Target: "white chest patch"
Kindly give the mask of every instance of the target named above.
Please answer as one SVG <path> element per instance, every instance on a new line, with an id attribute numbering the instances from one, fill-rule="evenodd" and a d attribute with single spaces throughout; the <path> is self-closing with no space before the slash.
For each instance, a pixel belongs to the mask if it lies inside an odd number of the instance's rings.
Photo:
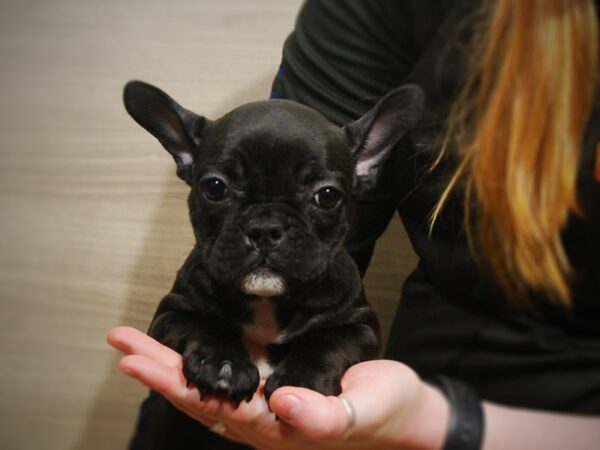
<path id="1" fill-rule="evenodd" d="M 251 358 L 258 368 L 261 379 L 265 379 L 274 371 L 268 362 L 268 355 L 267 348 L 269 344 L 281 342 L 283 335 L 278 326 L 276 315 L 276 306 L 267 299 L 260 299 L 262 300 L 252 301 L 250 305 L 254 311 L 254 321 L 243 326 L 243 338 L 244 344 Z"/>

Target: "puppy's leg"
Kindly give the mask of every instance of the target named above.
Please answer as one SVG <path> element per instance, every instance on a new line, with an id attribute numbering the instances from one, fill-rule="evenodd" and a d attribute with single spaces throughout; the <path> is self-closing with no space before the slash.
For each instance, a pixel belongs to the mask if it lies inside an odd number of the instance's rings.
<path id="1" fill-rule="evenodd" d="M 303 335 L 292 342 L 272 351 L 276 361 L 280 352 L 281 356 L 272 375 L 267 379 L 265 387 L 265 395 L 268 400 L 272 393 L 278 388 L 284 386 L 294 386 L 305 387 L 319 392 L 325 395 L 338 395 L 341 391 L 340 381 L 343 374 L 351 366 L 359 362 L 379 357 L 379 336 L 377 328 L 364 323 L 343 325 L 330 328 L 313 330 Z"/>
<path id="2" fill-rule="evenodd" d="M 214 394 L 223 395 L 238 405 L 244 399 L 251 400 L 259 384 L 259 373 L 242 343 L 241 329 L 216 316 L 196 311 L 167 308 L 163 303 L 170 302 L 169 295 L 163 301 L 150 329 L 151 336 L 183 355 L 183 372 L 189 383 L 194 385 L 199 389 L 201 397 Z"/>

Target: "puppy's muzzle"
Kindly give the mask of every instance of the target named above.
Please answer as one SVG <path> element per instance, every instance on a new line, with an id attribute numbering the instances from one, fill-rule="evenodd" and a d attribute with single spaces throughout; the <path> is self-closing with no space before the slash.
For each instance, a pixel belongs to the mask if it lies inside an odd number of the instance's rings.
<path id="1" fill-rule="evenodd" d="M 282 250 L 288 227 L 285 222 L 285 216 L 263 207 L 258 210 L 254 210 L 255 214 L 251 215 L 244 225 L 244 230 L 246 242 L 251 249 L 259 254 L 266 263 L 270 258 L 270 254 L 277 253 Z M 244 277 L 241 284 L 242 291 L 248 294 L 263 297 L 269 297 L 281 295 L 285 292 L 286 284 L 283 278 L 279 274 L 265 266 L 259 266 Z"/>
<path id="2" fill-rule="evenodd" d="M 257 217 L 252 217 L 246 224 L 244 229 L 246 242 L 256 250 L 270 250 L 277 247 L 284 239 L 288 228 L 279 217 L 262 215 Z"/>

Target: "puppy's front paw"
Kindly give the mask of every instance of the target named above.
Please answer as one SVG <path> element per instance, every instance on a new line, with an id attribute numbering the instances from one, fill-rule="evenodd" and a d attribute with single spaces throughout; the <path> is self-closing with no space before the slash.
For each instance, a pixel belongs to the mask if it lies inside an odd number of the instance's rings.
<path id="1" fill-rule="evenodd" d="M 280 387 L 289 386 L 304 387 L 318 392 L 324 395 L 338 395 L 341 391 L 341 386 L 340 382 L 342 374 L 332 370 L 326 370 L 320 371 L 310 368 L 303 367 L 300 365 L 295 366 L 291 365 L 284 365 L 274 371 L 269 377 L 266 382 L 264 390 L 265 397 L 268 401 L 275 390 Z"/>
<path id="2" fill-rule="evenodd" d="M 258 387 L 259 381 L 258 369 L 249 359 L 237 356 L 216 353 L 211 355 L 196 350 L 185 353 L 183 357 L 183 372 L 188 382 L 195 385 L 200 392 L 201 400 L 207 395 L 223 395 L 238 405 L 243 399 L 251 400 Z"/>

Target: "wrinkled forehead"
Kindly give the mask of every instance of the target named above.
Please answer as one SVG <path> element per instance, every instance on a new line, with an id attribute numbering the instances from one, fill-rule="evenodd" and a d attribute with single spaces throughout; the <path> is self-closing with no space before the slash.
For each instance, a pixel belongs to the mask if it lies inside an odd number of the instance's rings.
<path id="1" fill-rule="evenodd" d="M 244 108 L 238 109 L 216 122 L 209 145 L 211 153 L 199 159 L 205 161 L 207 168 L 211 166 L 227 172 L 228 176 L 235 179 L 240 178 L 258 180 L 268 180 L 274 189 L 284 189 L 292 185 L 315 183 L 319 181 L 334 178 L 345 185 L 351 182 L 353 169 L 342 131 L 314 111 L 296 104 L 269 101 L 250 105 Z"/>

